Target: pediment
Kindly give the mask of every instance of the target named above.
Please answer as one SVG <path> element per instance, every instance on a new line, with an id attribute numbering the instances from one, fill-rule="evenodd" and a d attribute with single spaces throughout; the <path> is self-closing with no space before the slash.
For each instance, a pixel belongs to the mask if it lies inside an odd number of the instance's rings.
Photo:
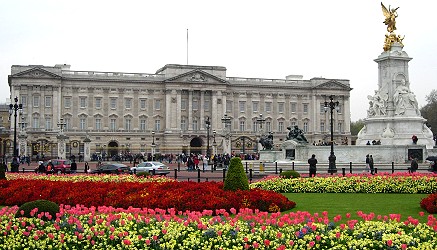
<path id="1" fill-rule="evenodd" d="M 17 73 L 11 76 L 14 77 L 19 77 L 38 78 L 60 78 L 62 77 L 58 75 L 43 69 L 42 69 L 38 67 L 34 68 Z"/>
<path id="2" fill-rule="evenodd" d="M 178 82 L 197 83 L 195 84 L 204 83 L 212 84 L 217 83 L 226 83 L 227 81 L 218 77 L 201 70 L 193 70 L 167 79 L 163 82 Z"/>
<path id="3" fill-rule="evenodd" d="M 334 80 L 330 80 L 330 81 L 323 83 L 320 84 L 316 86 L 316 88 L 321 89 L 335 89 L 350 90 L 350 87 L 347 85 L 346 85 Z"/>

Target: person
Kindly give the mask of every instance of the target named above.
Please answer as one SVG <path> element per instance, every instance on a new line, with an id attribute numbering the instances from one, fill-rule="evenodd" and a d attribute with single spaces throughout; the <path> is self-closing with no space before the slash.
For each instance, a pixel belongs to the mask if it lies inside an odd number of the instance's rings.
<path id="1" fill-rule="evenodd" d="M 417 171 L 418 167 L 418 163 L 416 158 L 413 158 L 411 161 L 411 166 L 410 171 L 411 173 L 415 173 Z"/>
<path id="2" fill-rule="evenodd" d="M 371 174 L 374 175 L 374 161 L 372 155 L 370 155 L 369 158 L 369 166 Z"/>
<path id="3" fill-rule="evenodd" d="M 89 167 L 89 165 L 87 161 L 86 160 L 84 167 L 84 172 L 87 173 L 88 173 Z"/>
<path id="4" fill-rule="evenodd" d="M 50 161 L 49 161 L 46 168 L 46 174 L 49 174 L 54 173 L 54 166 L 52 162 Z"/>
<path id="5" fill-rule="evenodd" d="M 38 169 L 38 173 L 44 173 L 45 171 L 45 166 L 43 161 L 39 161 L 38 164 L 39 164 Z"/>
<path id="6" fill-rule="evenodd" d="M 317 159 L 315 158 L 315 154 L 312 154 L 312 157 L 308 160 L 309 168 L 309 177 L 315 177 L 316 175 L 317 167 L 316 169 Z"/>
<path id="7" fill-rule="evenodd" d="M 203 158 L 203 171 L 208 170 L 208 165 L 209 159 L 207 155 L 206 154 Z"/>
<path id="8" fill-rule="evenodd" d="M 76 164 L 75 160 L 73 160 L 70 166 L 71 173 L 74 174 L 77 172 L 77 162 Z"/>
<path id="9" fill-rule="evenodd" d="M 366 161 L 365 159 L 366 165 L 365 172 L 367 172 L 368 173 L 370 169 L 369 162 L 370 164 L 370 161 L 369 154 L 366 155 Z"/>
<path id="10" fill-rule="evenodd" d="M 19 172 L 19 162 L 16 157 L 14 157 L 11 164 L 11 172 Z"/>

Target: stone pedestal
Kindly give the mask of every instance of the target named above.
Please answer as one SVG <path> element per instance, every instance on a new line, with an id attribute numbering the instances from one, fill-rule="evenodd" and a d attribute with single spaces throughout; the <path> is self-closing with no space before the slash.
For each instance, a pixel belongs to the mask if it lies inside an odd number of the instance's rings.
<path id="1" fill-rule="evenodd" d="M 385 51 L 374 61 L 378 63 L 378 87 L 374 94 L 368 96 L 369 102 L 368 116 L 364 121 L 365 125 L 358 135 L 356 145 L 365 145 L 374 141 L 383 145 L 413 145 L 412 137 L 415 135 L 418 138 L 417 145 L 423 145 L 428 149 L 432 148 L 434 142 L 431 130 L 425 125 L 426 121 L 420 114 L 417 101 L 414 93 L 410 90 L 410 86 L 408 68 L 408 63 L 411 59 L 398 43 L 394 43 L 389 51 Z"/>
<path id="2" fill-rule="evenodd" d="M 66 141 L 68 138 L 67 136 L 62 133 L 61 133 L 57 135 L 58 143 L 58 158 L 61 159 L 66 159 Z"/>
<path id="3" fill-rule="evenodd" d="M 88 135 L 87 136 L 84 140 L 83 143 L 84 141 L 84 161 L 86 162 L 90 161 L 91 157 L 90 143 L 91 141 Z"/>

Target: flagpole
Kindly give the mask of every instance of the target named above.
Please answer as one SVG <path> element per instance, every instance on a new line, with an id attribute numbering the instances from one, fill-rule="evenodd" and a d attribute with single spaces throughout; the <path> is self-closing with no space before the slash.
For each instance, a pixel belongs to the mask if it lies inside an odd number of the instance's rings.
<path id="1" fill-rule="evenodd" d="M 187 60 L 187 66 L 188 64 L 188 48 L 189 50 L 188 45 L 188 28 L 187 30 L 187 56 L 186 54 Z"/>

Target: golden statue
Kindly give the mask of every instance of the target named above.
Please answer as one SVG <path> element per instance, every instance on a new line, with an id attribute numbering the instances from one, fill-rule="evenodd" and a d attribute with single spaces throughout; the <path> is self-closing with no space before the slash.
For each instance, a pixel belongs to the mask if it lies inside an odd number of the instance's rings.
<path id="1" fill-rule="evenodd" d="M 387 31 L 390 33 L 385 35 L 385 39 L 383 48 L 385 52 L 390 50 L 393 43 L 399 43 L 402 47 L 404 46 L 402 42 L 404 38 L 399 35 L 397 35 L 392 31 L 396 30 L 396 19 L 398 15 L 396 11 L 400 8 L 391 9 L 390 5 L 388 9 L 387 9 L 381 1 L 382 10 L 385 17 L 384 24 L 388 25 L 387 26 Z"/>
<path id="2" fill-rule="evenodd" d="M 385 17 L 384 24 L 388 25 L 387 26 L 387 30 L 390 34 L 391 33 L 395 30 L 396 30 L 396 19 L 398 16 L 396 11 L 400 8 L 391 9 L 389 5 L 389 9 L 388 9 L 384 6 L 382 2 L 381 1 L 382 10 Z"/>

